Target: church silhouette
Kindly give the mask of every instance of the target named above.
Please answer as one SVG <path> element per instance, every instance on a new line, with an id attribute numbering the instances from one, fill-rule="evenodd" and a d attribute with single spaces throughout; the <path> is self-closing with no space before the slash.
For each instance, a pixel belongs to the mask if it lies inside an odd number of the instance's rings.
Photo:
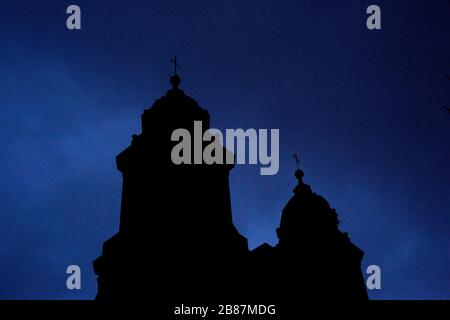
<path id="1" fill-rule="evenodd" d="M 284 302 L 310 299 L 355 300 L 367 300 L 367 293 L 361 271 L 363 252 L 350 241 L 347 234 L 339 231 L 337 214 L 324 198 L 314 193 L 308 185 L 303 182 L 303 172 L 298 168 L 295 174 L 298 182 L 293 195 L 284 208 L 277 234 L 280 242 L 274 247 L 264 244 L 250 252 L 248 248 L 247 239 L 238 232 L 232 219 L 229 178 L 233 165 L 228 164 L 174 165 L 171 160 L 171 151 L 175 143 L 171 141 L 171 133 L 178 128 L 184 128 L 192 132 L 194 121 L 202 121 L 204 131 L 210 128 L 210 114 L 179 88 L 181 80 L 177 74 L 175 61 L 175 74 L 169 79 L 173 87 L 142 114 L 142 134 L 133 135 L 131 145 L 116 157 L 117 167 L 123 178 L 120 223 L 119 232 L 103 243 L 102 255 L 93 262 L 98 284 L 97 300 L 110 301 L 133 300 L 145 300 L 156 305 L 193 302 L 200 303 L 224 303 L 228 301 Z"/>

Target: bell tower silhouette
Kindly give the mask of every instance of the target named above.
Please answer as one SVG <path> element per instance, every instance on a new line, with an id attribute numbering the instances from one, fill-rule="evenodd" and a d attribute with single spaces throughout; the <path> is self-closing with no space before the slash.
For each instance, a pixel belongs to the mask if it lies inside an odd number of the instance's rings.
<path id="1" fill-rule="evenodd" d="M 266 243 L 253 250 L 251 254 L 251 263 L 257 272 L 252 277 L 254 291 L 259 298 L 272 297 L 277 298 L 284 302 L 295 302 L 296 299 L 313 300 L 362 301 L 369 299 L 361 271 L 361 261 L 365 253 L 351 242 L 348 234 L 340 231 L 339 226 L 338 214 L 323 197 L 313 192 L 310 186 L 303 181 L 304 173 L 299 167 L 299 158 L 294 154 L 297 167 L 295 174 L 298 183 L 293 190 L 294 194 L 282 210 L 280 224 L 276 231 L 279 240 L 275 248 Z M 295 297 L 290 293 L 296 292 Z"/>
<path id="2" fill-rule="evenodd" d="M 182 79 L 175 73 L 170 80 L 172 87 L 164 96 L 155 101 L 152 107 L 142 113 L 142 133 L 133 137 L 131 145 L 116 157 L 117 167 L 123 178 L 122 197 L 119 232 L 104 243 L 102 255 L 94 263 L 94 270 L 98 277 L 98 300 L 134 299 L 147 298 L 156 294 L 163 300 L 168 296 L 172 299 L 195 296 L 195 288 L 202 287 L 202 293 L 207 292 L 209 286 L 217 286 L 217 278 L 225 285 L 231 285 L 236 277 L 237 266 L 248 253 L 247 239 L 238 233 L 232 222 L 229 183 L 229 174 L 234 165 L 174 164 L 171 159 L 171 151 L 176 142 L 170 141 L 174 129 L 183 128 L 194 134 L 194 121 L 202 121 L 203 131 L 210 128 L 210 114 L 179 88 Z M 175 59 L 175 72 L 178 65 Z"/>

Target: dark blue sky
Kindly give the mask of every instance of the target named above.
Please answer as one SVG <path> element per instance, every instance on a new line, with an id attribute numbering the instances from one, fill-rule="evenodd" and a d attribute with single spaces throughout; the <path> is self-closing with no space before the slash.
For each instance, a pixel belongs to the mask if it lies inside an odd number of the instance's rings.
<path id="1" fill-rule="evenodd" d="M 252 248 L 266 241 L 274 245 L 281 211 L 295 186 L 293 152 L 301 153 L 305 180 L 318 193 L 326 197 L 340 215 L 342 230 L 349 232 L 352 240 L 366 252 L 363 265 L 378 264 L 382 270 L 382 290 L 369 292 L 372 299 L 450 299 L 449 210 L 450 117 L 440 106 L 450 103 L 450 82 L 445 79 L 444 72 L 450 72 L 450 3 L 445 0 L 425 1 L 261 1 L 11 1 L 0 6 L 0 144 L 0 298 L 94 298 L 96 285 L 91 263 L 101 252 L 102 242 L 118 231 L 121 185 L 121 177 L 115 166 L 115 156 L 130 143 L 131 134 L 140 132 L 140 114 L 169 88 L 168 79 L 172 71 L 168 58 L 177 54 L 181 63 L 182 88 L 211 113 L 213 126 L 220 128 L 280 128 L 280 170 L 277 176 L 260 176 L 258 166 L 237 166 L 231 176 L 232 203 L 235 223 Z M 82 8 L 82 30 L 74 32 L 65 29 L 66 7 L 74 2 Z M 365 27 L 366 7 L 376 3 L 382 8 L 382 31 L 370 31 Z M 82 267 L 82 291 L 67 291 L 65 269 L 71 263 Z"/>

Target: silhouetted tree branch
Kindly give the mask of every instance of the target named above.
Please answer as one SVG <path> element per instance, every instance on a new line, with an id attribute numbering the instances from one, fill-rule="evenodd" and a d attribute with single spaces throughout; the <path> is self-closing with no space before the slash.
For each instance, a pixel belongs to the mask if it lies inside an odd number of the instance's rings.
<path id="1" fill-rule="evenodd" d="M 450 108 L 446 106 L 443 106 L 443 107 L 450 115 Z M 450 82 L 450 76 L 446 73 L 444 73 L 444 74 L 448 81 L 449 80 Z"/>

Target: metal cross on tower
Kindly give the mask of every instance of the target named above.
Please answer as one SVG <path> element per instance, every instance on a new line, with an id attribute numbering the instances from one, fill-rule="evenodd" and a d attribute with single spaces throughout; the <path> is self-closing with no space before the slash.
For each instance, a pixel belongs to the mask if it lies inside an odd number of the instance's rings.
<path id="1" fill-rule="evenodd" d="M 297 154 L 298 153 L 294 153 L 293 156 L 295 160 L 296 164 L 296 167 L 298 171 L 299 169 L 300 159 Z"/>
<path id="2" fill-rule="evenodd" d="M 170 59 L 170 60 L 174 65 L 174 75 L 177 75 L 177 69 L 181 68 L 180 67 L 180 66 L 177 62 L 177 58 L 176 56 Z"/>

